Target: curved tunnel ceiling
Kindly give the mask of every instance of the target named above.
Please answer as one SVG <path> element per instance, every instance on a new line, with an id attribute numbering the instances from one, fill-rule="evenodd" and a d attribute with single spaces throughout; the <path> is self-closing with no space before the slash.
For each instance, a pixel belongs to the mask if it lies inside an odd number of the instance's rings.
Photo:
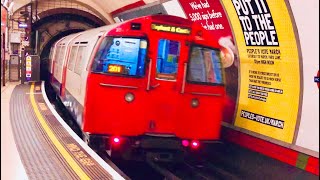
<path id="1" fill-rule="evenodd" d="M 32 24 L 32 31 L 34 37 L 34 32 L 38 30 L 39 34 L 39 50 L 42 58 L 44 56 L 43 52 L 47 52 L 47 49 L 52 45 L 51 40 L 57 40 L 56 36 L 61 36 L 61 34 L 68 35 L 72 33 L 77 32 L 105 25 L 104 22 L 96 18 L 92 15 L 90 15 L 86 12 L 80 11 L 76 9 L 69 9 L 63 8 L 61 9 L 54 9 L 47 12 L 47 10 L 41 14 L 39 14 L 40 18 L 39 20 Z M 69 32 L 71 33 L 64 33 Z"/>
<path id="2" fill-rule="evenodd" d="M 83 31 L 88 29 L 102 26 L 106 25 L 104 21 L 93 15 L 87 12 L 78 9 L 68 8 L 55 8 L 57 9 L 52 9 L 42 12 L 38 14 L 39 20 L 33 23 L 32 24 L 32 39 L 35 39 L 35 31 L 38 31 L 39 43 L 39 53 L 43 59 L 48 55 L 43 52 L 48 52 L 48 48 L 53 44 L 54 40 L 60 39 L 63 35 L 65 36 L 75 32 Z M 32 43 L 31 46 L 35 48 L 35 43 Z M 56 38 L 58 35 L 60 38 Z"/>
<path id="3" fill-rule="evenodd" d="M 56 22 L 61 24 L 62 21 L 77 22 L 83 23 L 85 27 L 68 27 L 68 22 L 66 23 L 66 27 L 61 29 L 58 33 L 54 34 L 59 34 L 60 32 L 72 29 L 81 29 L 85 30 L 91 28 L 97 27 L 108 24 L 114 23 L 112 16 L 116 13 L 122 12 L 128 10 L 151 3 L 169 1 L 167 0 L 120 0 L 116 1 L 102 0 L 32 0 L 34 1 L 26 0 L 10 0 L 7 2 L 15 2 L 12 10 L 15 14 L 19 14 L 20 11 L 24 11 L 24 7 L 32 5 L 34 9 L 37 2 L 38 8 L 42 9 L 50 4 L 60 4 L 59 8 L 48 9 L 38 13 L 39 21 L 32 23 L 32 32 L 41 29 L 46 29 L 45 24 L 48 24 Z M 81 7 L 87 10 L 82 10 L 75 8 L 66 7 L 65 9 L 60 5 L 65 3 L 76 5 L 76 7 Z M 47 38 L 46 42 L 42 42 L 42 45 L 47 43 L 49 41 Z M 53 35 L 49 32 L 50 40 Z M 41 46 L 40 52 L 43 48 Z M 56 27 L 54 24 L 52 27 Z"/>
<path id="4" fill-rule="evenodd" d="M 88 29 L 106 25 L 103 21 L 96 17 L 86 12 L 77 9 L 67 8 L 60 8 L 58 9 L 54 9 L 43 12 L 39 14 L 40 19 L 32 24 L 33 37 L 35 40 L 35 31 L 38 30 L 39 34 L 38 33 L 39 41 L 39 50 L 40 58 L 42 59 L 41 64 L 41 77 L 46 78 L 46 75 L 44 69 L 46 69 L 47 63 L 47 58 L 48 58 L 51 46 L 59 39 L 70 34 L 80 32 Z"/>
<path id="5" fill-rule="evenodd" d="M 85 11 L 77 9 L 71 8 L 59 8 L 55 9 L 51 9 L 46 11 L 44 11 L 38 14 L 39 19 L 37 22 L 33 23 L 33 26 L 35 26 L 35 28 L 40 25 L 53 18 L 59 18 L 59 19 L 63 18 L 63 15 L 71 15 L 73 17 L 77 17 L 82 18 L 78 20 L 81 21 L 83 21 L 88 23 L 94 26 L 95 27 L 99 27 L 107 24 L 99 18 Z"/>
<path id="6" fill-rule="evenodd" d="M 58 40 L 65 36 L 75 33 L 83 31 L 82 29 L 71 29 L 62 32 L 51 38 L 46 44 L 41 52 L 40 57 L 41 57 L 40 70 L 40 76 L 42 79 L 43 80 L 47 80 L 48 76 L 46 75 L 48 75 L 46 70 L 48 66 L 48 57 L 50 53 L 50 49 L 53 44 Z"/>
<path id="7" fill-rule="evenodd" d="M 169 0 L 120 0 L 116 1 L 102 0 L 32 0 L 34 1 L 26 0 L 9 0 L 9 2 L 15 2 L 11 14 L 20 14 L 20 11 L 24 11 L 24 7 L 32 5 L 34 9 L 35 5 L 37 1 L 40 9 L 47 6 L 48 4 L 53 3 L 67 2 L 82 8 L 80 9 L 69 7 L 56 7 L 38 12 L 38 20 L 32 23 L 31 39 L 36 39 L 35 31 L 38 31 L 39 42 L 38 45 L 38 52 L 42 58 L 46 58 L 51 47 L 54 42 L 64 36 L 92 28 L 114 23 L 112 15 L 141 6 L 152 3 L 161 3 Z M 31 41 L 31 48 L 35 49 L 35 43 Z"/>

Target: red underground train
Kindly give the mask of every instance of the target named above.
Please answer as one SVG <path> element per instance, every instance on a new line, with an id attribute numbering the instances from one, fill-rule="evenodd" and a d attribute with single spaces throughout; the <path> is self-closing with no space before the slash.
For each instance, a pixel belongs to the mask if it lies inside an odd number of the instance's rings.
<path id="1" fill-rule="evenodd" d="M 200 25 L 179 17 L 164 15 L 151 15 L 66 36 L 55 43 L 51 49 L 49 70 L 51 74 L 50 82 L 61 100 L 81 128 L 85 141 L 96 150 L 107 150 L 112 155 L 145 156 L 151 153 L 153 158 L 170 160 L 185 150 L 196 149 L 203 143 L 208 143 L 219 140 L 221 123 L 225 97 L 225 93 L 223 69 L 221 62 L 224 54 L 221 47 L 218 43 L 218 39 L 207 33 Z"/>

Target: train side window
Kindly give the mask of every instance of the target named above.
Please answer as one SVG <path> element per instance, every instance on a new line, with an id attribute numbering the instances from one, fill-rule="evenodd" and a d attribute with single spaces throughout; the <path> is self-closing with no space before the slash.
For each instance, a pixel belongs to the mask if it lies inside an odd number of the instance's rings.
<path id="1" fill-rule="evenodd" d="M 223 84 L 223 74 L 221 62 L 220 51 L 217 49 L 212 49 L 204 47 L 197 46 L 193 46 L 191 50 L 188 69 L 187 78 L 188 82 L 194 83 L 215 84 Z"/>
<path id="2" fill-rule="evenodd" d="M 51 71 L 53 56 L 54 46 L 52 46 L 50 50 L 50 52 L 48 62 L 48 67 L 49 69 L 48 68 L 49 72 Z"/>
<path id="3" fill-rule="evenodd" d="M 107 37 L 101 44 L 97 53 L 95 56 L 94 61 L 92 67 L 92 72 L 101 73 L 114 74 L 118 74 L 130 76 L 136 76 L 140 77 L 145 75 L 145 61 L 147 49 L 147 41 L 143 39 L 135 38 L 119 38 Z"/>
<path id="4" fill-rule="evenodd" d="M 58 58 L 59 56 L 58 60 L 58 64 L 61 66 L 62 66 L 65 52 L 66 48 L 66 46 L 61 46 L 60 49 L 59 55 Z"/>
<path id="5" fill-rule="evenodd" d="M 156 77 L 157 79 L 168 80 L 176 80 L 177 71 L 178 65 L 178 60 L 180 52 L 180 43 L 177 41 L 170 40 L 164 39 L 160 39 L 158 43 L 158 50 L 157 59 L 156 70 L 157 68 Z"/>
<path id="6" fill-rule="evenodd" d="M 58 61 L 59 56 L 61 47 L 59 46 L 58 45 L 55 53 L 55 57 L 54 58 L 56 64 Z"/>
<path id="7" fill-rule="evenodd" d="M 86 71 L 89 71 L 90 61 L 92 58 L 93 52 L 90 56 L 89 60 L 87 62 Z M 97 38 L 93 47 L 93 51 L 95 49 L 98 43 L 100 38 L 101 38 L 101 36 L 100 34 Z"/>
<path id="8" fill-rule="evenodd" d="M 72 46 L 71 50 L 70 57 L 68 64 L 68 69 L 72 71 L 74 70 L 75 63 L 76 59 L 76 54 L 79 46 Z"/>
<path id="9" fill-rule="evenodd" d="M 54 62 L 54 66 L 58 66 L 59 64 L 60 56 L 62 47 L 61 46 L 57 46 L 57 49 L 55 55 Z"/>
<path id="10" fill-rule="evenodd" d="M 84 46 L 79 46 L 76 58 L 76 64 L 74 70 L 74 72 L 80 75 L 81 75 L 82 65 L 83 67 L 84 56 L 86 53 L 85 51 L 86 47 Z"/>
<path id="11" fill-rule="evenodd" d="M 50 49 L 49 58 L 50 59 L 52 59 L 54 47 L 53 45 Z"/>

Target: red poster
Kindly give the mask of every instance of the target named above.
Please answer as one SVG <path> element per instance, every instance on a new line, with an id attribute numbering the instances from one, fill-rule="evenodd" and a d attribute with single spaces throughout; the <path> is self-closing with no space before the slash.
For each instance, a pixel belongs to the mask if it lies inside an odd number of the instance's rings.
<path id="1" fill-rule="evenodd" d="M 224 116 L 224 121 L 231 123 L 234 119 L 235 107 L 237 98 L 238 86 L 238 67 L 239 61 L 237 57 L 237 52 L 236 48 L 234 44 L 234 40 L 228 18 L 224 10 L 222 5 L 219 0 L 179 0 L 187 18 L 194 22 L 200 23 L 204 28 L 210 32 L 212 32 L 212 36 L 216 36 L 220 37 L 219 42 L 225 49 L 232 58 L 225 58 L 222 62 L 224 68 L 225 74 L 226 87 L 227 95 L 227 99 L 225 103 Z"/>
<path id="2" fill-rule="evenodd" d="M 192 20 L 194 22 L 198 22 L 207 30 L 216 33 L 214 34 L 223 37 L 232 36 L 232 34 L 228 20 L 223 8 L 219 0 L 179 0 L 180 3 L 188 19 Z"/>
<path id="3" fill-rule="evenodd" d="M 4 33 L 6 28 L 7 18 L 7 9 L 5 8 L 1 5 L 1 33 Z"/>

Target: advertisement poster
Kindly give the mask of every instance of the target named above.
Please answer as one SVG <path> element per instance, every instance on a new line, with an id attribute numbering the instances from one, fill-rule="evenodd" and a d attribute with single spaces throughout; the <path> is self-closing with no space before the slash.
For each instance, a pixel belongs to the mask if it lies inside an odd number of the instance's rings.
<path id="1" fill-rule="evenodd" d="M 6 29 L 7 21 L 7 9 L 1 5 L 1 33 L 4 33 Z"/>
<path id="2" fill-rule="evenodd" d="M 7 9 L 1 5 L 1 64 L 3 59 L 4 61 L 5 51 L 5 34 L 7 23 Z M 1 66 L 1 70 L 2 72 L 2 68 Z M 2 78 L 2 74 L 1 72 L 1 76 Z"/>
<path id="3" fill-rule="evenodd" d="M 235 37 L 237 47 L 239 52 L 240 66 L 240 90 L 239 99 L 236 117 L 234 125 L 287 143 L 292 143 L 293 141 L 298 115 L 301 85 L 300 84 L 300 69 L 298 49 L 292 20 L 285 1 L 273 0 L 253 0 L 249 1 L 237 0 L 222 0 L 230 20 Z"/>
<path id="4" fill-rule="evenodd" d="M 26 81 L 31 81 L 32 71 L 32 63 L 31 56 L 27 56 L 26 59 Z"/>
<path id="5" fill-rule="evenodd" d="M 226 48 L 229 54 L 232 54 L 232 60 L 226 58 L 222 63 L 224 70 L 225 82 L 227 94 L 227 98 L 225 103 L 226 107 L 224 109 L 223 117 L 223 121 L 228 123 L 232 123 L 234 118 L 238 89 L 238 70 L 239 60 L 236 55 L 238 54 L 235 46 L 234 39 L 228 20 L 227 16 L 220 1 L 221 0 L 178 0 L 185 13 L 186 17 L 192 21 L 200 24 L 207 30 L 213 34 L 211 36 L 220 37 L 219 44 Z"/>

